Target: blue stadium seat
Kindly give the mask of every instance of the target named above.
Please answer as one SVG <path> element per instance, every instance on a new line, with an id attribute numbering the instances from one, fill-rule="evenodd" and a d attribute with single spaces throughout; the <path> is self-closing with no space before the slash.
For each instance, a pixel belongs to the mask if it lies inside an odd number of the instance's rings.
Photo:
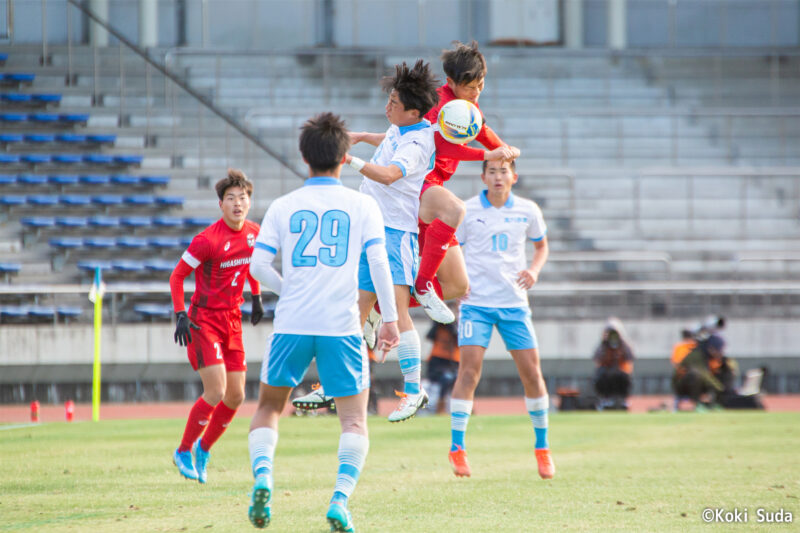
<path id="1" fill-rule="evenodd" d="M 27 310 L 27 306 L 4 306 L 0 308 L 0 317 L 7 319 L 14 319 L 27 318 L 28 311 Z"/>
<path id="2" fill-rule="evenodd" d="M 47 176 L 31 174 L 21 174 L 17 176 L 17 183 L 25 185 L 34 185 L 32 186 L 46 185 L 48 182 L 48 178 Z"/>
<path id="3" fill-rule="evenodd" d="M 61 114 L 59 118 L 60 118 L 61 122 L 70 123 L 82 123 L 80 124 L 86 123 L 89 119 L 89 114 Z"/>
<path id="4" fill-rule="evenodd" d="M 127 236 L 123 236 L 116 239 L 117 246 L 124 248 L 137 249 L 147 248 L 149 244 L 148 239 L 141 237 Z"/>
<path id="5" fill-rule="evenodd" d="M 149 244 L 157 248 L 177 248 L 181 247 L 180 239 L 178 237 L 166 236 L 158 236 L 154 237 L 150 237 L 148 240 Z"/>
<path id="6" fill-rule="evenodd" d="M 77 185 L 79 181 L 79 177 L 76 175 L 51 175 L 47 178 L 51 184 L 57 185 L 68 186 Z"/>
<path id="7" fill-rule="evenodd" d="M 18 274 L 21 269 L 21 264 L 19 263 L 4 262 L 0 262 L 0 273 L 5 274 Z"/>
<path id="8" fill-rule="evenodd" d="M 80 183 L 87 185 L 108 185 L 110 182 L 110 176 L 106 175 L 80 175 Z"/>
<path id="9" fill-rule="evenodd" d="M 155 198 L 155 203 L 159 205 L 168 206 L 182 206 L 184 202 L 184 198 L 179 196 L 161 196 Z"/>
<path id="10" fill-rule="evenodd" d="M 105 154 L 87 154 L 83 156 L 83 161 L 90 164 L 104 165 L 108 165 L 114 163 L 114 156 L 109 155 Z"/>
<path id="11" fill-rule="evenodd" d="M 56 135 L 56 140 L 63 143 L 74 144 L 81 144 L 86 143 L 87 139 L 86 135 L 67 133 L 63 134 Z"/>
<path id="12" fill-rule="evenodd" d="M 126 217 L 121 217 L 120 221 L 122 226 L 134 228 L 150 227 L 152 223 L 151 217 L 141 216 L 128 216 Z"/>
<path id="13" fill-rule="evenodd" d="M 3 186 L 12 185 L 16 183 L 17 179 L 16 175 L 12 175 L 0 174 L 0 186 Z"/>
<path id="14" fill-rule="evenodd" d="M 151 259 L 144 261 L 145 268 L 152 271 L 157 272 L 170 272 L 176 267 L 176 262 L 174 261 L 159 259 Z"/>
<path id="15" fill-rule="evenodd" d="M 148 304 L 142 303 L 134 306 L 134 311 L 147 319 L 160 318 L 168 319 L 172 317 L 173 311 L 171 304 Z"/>
<path id="16" fill-rule="evenodd" d="M 101 215 L 97 215 L 89 218 L 88 222 L 90 226 L 110 228 L 114 228 L 119 227 L 120 223 L 119 217 L 105 216 Z"/>
<path id="17" fill-rule="evenodd" d="M 130 260 L 112 260 L 112 269 L 123 272 L 143 272 L 145 268 L 144 264 L 140 261 Z"/>
<path id="18" fill-rule="evenodd" d="M 47 104 L 48 103 L 60 103 L 62 96 L 61 94 L 33 94 L 32 97 L 34 101 Z"/>
<path id="19" fill-rule="evenodd" d="M 98 195 L 92 197 L 92 203 L 99 205 L 106 206 L 117 206 L 122 204 L 123 200 L 122 196 L 118 195 Z"/>
<path id="20" fill-rule="evenodd" d="M 55 114 L 47 113 L 33 113 L 28 116 L 28 120 L 38 123 L 47 124 L 53 124 L 59 122 L 59 115 Z"/>
<path id="21" fill-rule="evenodd" d="M 55 136 L 51 134 L 26 134 L 24 137 L 25 141 L 31 143 L 50 143 L 55 141 Z"/>
<path id="22" fill-rule="evenodd" d="M 15 154 L 0 153 L 0 164 L 15 164 L 19 163 L 21 159 L 19 155 Z"/>
<path id="23" fill-rule="evenodd" d="M 190 236 L 183 236 L 179 238 L 180 244 L 183 247 L 188 247 L 191 243 L 194 237 Z"/>
<path id="24" fill-rule="evenodd" d="M 141 179 L 142 183 L 147 185 L 154 186 L 165 186 L 169 184 L 170 180 L 170 176 L 142 176 Z"/>
<path id="25" fill-rule="evenodd" d="M 76 306 L 63 305 L 57 307 L 56 311 L 59 317 L 68 318 L 76 318 L 80 317 L 83 313 L 83 308 Z"/>
<path id="26" fill-rule="evenodd" d="M 5 133 L 0 135 L 0 143 L 4 144 L 21 143 L 24 139 L 23 135 L 15 134 L 11 134 Z"/>
<path id="27" fill-rule="evenodd" d="M 22 83 L 28 83 L 32 82 L 35 78 L 35 74 L 29 73 L 5 73 L 1 75 L 4 80 Z"/>
<path id="28" fill-rule="evenodd" d="M 24 154 L 19 158 L 24 162 L 34 165 L 39 164 L 43 164 L 51 162 L 52 158 L 49 154 Z"/>
<path id="29" fill-rule="evenodd" d="M 79 164 L 82 160 L 82 156 L 75 154 L 56 154 L 52 156 L 52 161 L 63 164 Z"/>
<path id="30" fill-rule="evenodd" d="M 217 220 L 210 217 L 187 217 L 183 219 L 186 226 L 197 227 L 205 227 L 213 224 Z"/>
<path id="31" fill-rule="evenodd" d="M 37 216 L 33 216 L 29 217 L 24 217 L 20 219 L 21 225 L 32 228 L 46 228 L 53 227 L 57 224 L 53 217 Z"/>
<path id="32" fill-rule="evenodd" d="M 25 122 L 29 119 L 27 114 L 13 113 L 0 113 L 0 122 L 16 123 L 20 123 Z"/>
<path id="33" fill-rule="evenodd" d="M 94 134 L 86 136 L 87 141 L 92 143 L 103 144 L 112 144 L 116 142 L 117 136 L 112 134 Z"/>
<path id="34" fill-rule="evenodd" d="M 17 195 L 4 195 L 0 197 L 0 205 L 9 206 L 9 207 L 23 205 L 27 202 L 25 196 Z"/>
<path id="35" fill-rule="evenodd" d="M 8 102 L 14 104 L 24 104 L 32 102 L 32 97 L 30 94 L 10 93 L 0 95 L 0 97 L 3 101 Z"/>
<path id="36" fill-rule="evenodd" d="M 86 195 L 60 195 L 60 203 L 64 205 L 69 206 L 76 207 L 87 206 L 91 204 L 91 197 Z"/>
<path id="37" fill-rule="evenodd" d="M 124 197 L 124 203 L 128 205 L 137 206 L 152 206 L 157 199 L 151 195 L 130 195 Z"/>
<path id="38" fill-rule="evenodd" d="M 110 261 L 98 260 L 87 260 L 83 261 L 79 261 L 76 266 L 81 270 L 87 271 L 92 273 L 98 268 L 102 270 L 112 270 L 112 265 Z"/>
<path id="39" fill-rule="evenodd" d="M 27 198 L 27 203 L 30 205 L 45 207 L 55 206 L 59 204 L 59 196 L 55 195 L 29 195 Z"/>
<path id="40" fill-rule="evenodd" d="M 37 305 L 33 306 L 28 306 L 28 316 L 32 318 L 54 320 L 56 316 L 56 311 L 54 307 L 50 306 L 44 306 Z"/>
<path id="41" fill-rule="evenodd" d="M 83 243 L 85 247 L 89 248 L 102 249 L 115 248 L 117 243 L 116 239 L 112 237 L 98 236 L 92 236 L 83 238 Z"/>
<path id="42" fill-rule="evenodd" d="M 116 174 L 111 176 L 111 183 L 118 185 L 129 186 L 133 186 L 140 185 L 141 181 L 140 177 L 131 175 L 120 174 Z"/>
<path id="43" fill-rule="evenodd" d="M 70 217 L 56 217 L 55 221 L 57 226 L 65 228 L 85 228 L 88 223 L 88 219 L 85 217 Z"/>
<path id="44" fill-rule="evenodd" d="M 114 157 L 114 162 L 118 164 L 125 165 L 140 165 L 143 160 L 143 156 L 139 155 L 118 155 Z"/>
<path id="45" fill-rule="evenodd" d="M 79 248 L 83 246 L 83 239 L 75 237 L 54 237 L 49 240 L 49 244 L 51 247 L 65 249 L 72 249 Z"/>
<path id="46" fill-rule="evenodd" d="M 154 225 L 162 227 L 177 228 L 183 226 L 183 219 L 179 217 L 170 216 L 164 215 L 153 217 L 152 221 Z"/>
<path id="47" fill-rule="evenodd" d="M 4 53 L 0 53 L 0 64 L 2 64 L 6 62 L 8 57 L 8 54 Z"/>

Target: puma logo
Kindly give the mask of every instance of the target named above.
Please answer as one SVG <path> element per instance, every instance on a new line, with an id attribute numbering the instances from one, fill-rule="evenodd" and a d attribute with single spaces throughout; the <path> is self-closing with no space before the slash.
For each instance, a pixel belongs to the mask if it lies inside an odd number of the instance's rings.
<path id="1" fill-rule="evenodd" d="M 476 222 L 486 225 L 486 223 L 484 219 L 482 219 L 478 218 L 477 220 L 476 218 Z"/>

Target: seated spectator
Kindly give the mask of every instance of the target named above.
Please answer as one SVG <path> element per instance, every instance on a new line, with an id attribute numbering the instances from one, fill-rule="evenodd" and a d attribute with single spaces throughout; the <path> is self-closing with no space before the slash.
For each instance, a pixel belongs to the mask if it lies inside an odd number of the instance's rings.
<path id="1" fill-rule="evenodd" d="M 460 356 L 456 323 L 444 324 L 434 322 L 427 335 L 427 339 L 433 342 L 428 362 L 427 377 L 429 384 L 425 389 L 429 396 L 429 409 L 439 414 L 447 412 L 447 401 L 457 376 Z"/>
<path id="2" fill-rule="evenodd" d="M 682 340 L 674 345 L 671 358 L 672 367 L 677 367 L 681 362 L 695 347 L 697 343 L 691 330 L 685 329 L 681 332 L 682 336 Z"/>
<path id="3" fill-rule="evenodd" d="M 595 351 L 594 358 L 596 368 L 594 384 L 596 393 L 599 398 L 598 409 L 614 408 L 628 410 L 627 398 L 630 394 L 634 355 L 630 346 L 625 337 L 624 329 L 619 319 L 612 317 L 608 321 L 603 332 L 602 341 Z"/>

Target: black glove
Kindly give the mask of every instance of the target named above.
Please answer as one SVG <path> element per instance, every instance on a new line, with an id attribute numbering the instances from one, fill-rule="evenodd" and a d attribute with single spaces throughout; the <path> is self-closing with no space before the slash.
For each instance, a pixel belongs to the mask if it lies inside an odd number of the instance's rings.
<path id="1" fill-rule="evenodd" d="M 188 344 L 192 342 L 192 337 L 190 331 L 190 329 L 200 330 L 200 327 L 189 319 L 185 311 L 176 312 L 176 328 L 174 336 L 175 342 L 181 346 L 188 346 Z"/>
<path id="2" fill-rule="evenodd" d="M 252 299 L 251 318 L 250 317 L 251 324 L 255 326 L 263 318 L 264 312 L 260 293 L 255 295 L 252 295 Z"/>

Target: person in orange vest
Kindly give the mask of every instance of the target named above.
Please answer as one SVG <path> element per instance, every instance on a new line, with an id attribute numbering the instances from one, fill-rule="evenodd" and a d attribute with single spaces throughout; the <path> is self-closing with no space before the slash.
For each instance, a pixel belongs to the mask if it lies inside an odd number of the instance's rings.
<path id="1" fill-rule="evenodd" d="M 444 413 L 447 409 L 447 401 L 457 376 L 460 357 L 460 351 L 458 345 L 458 335 L 455 323 L 445 324 L 434 322 L 426 337 L 432 342 L 432 346 L 428 361 L 427 372 L 427 378 L 430 384 L 429 392 L 429 409 L 438 414 Z"/>
<path id="2" fill-rule="evenodd" d="M 691 330 L 683 329 L 681 333 L 682 335 L 682 340 L 673 346 L 671 361 L 673 367 L 677 367 L 683 360 L 697 345 L 697 343 Z"/>
<path id="3" fill-rule="evenodd" d="M 600 400 L 598 405 L 600 409 L 610 408 L 628 410 L 627 399 L 630 394 L 632 382 L 631 378 L 634 356 L 629 343 L 626 338 L 624 329 L 619 319 L 612 317 L 608 321 L 604 329 L 601 342 L 597 348 L 593 358 L 596 364 L 595 379 L 595 390 Z"/>

